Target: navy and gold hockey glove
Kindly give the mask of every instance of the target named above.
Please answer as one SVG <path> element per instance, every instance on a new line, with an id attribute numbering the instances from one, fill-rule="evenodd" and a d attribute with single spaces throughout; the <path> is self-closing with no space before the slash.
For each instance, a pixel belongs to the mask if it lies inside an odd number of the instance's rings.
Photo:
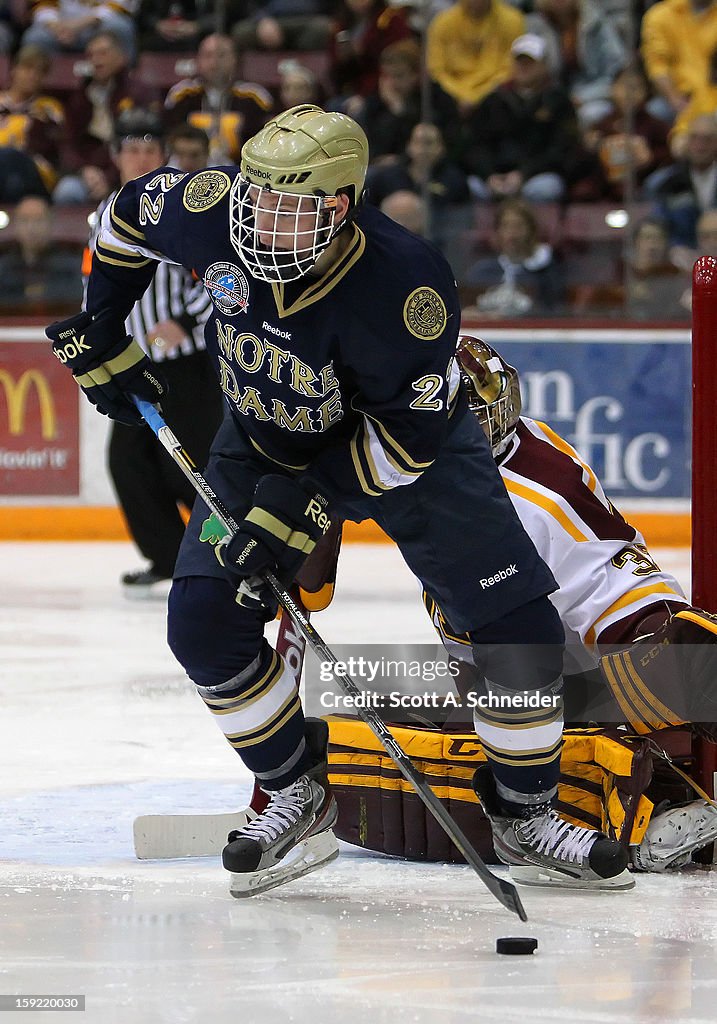
<path id="1" fill-rule="evenodd" d="M 326 500 L 318 493 L 310 494 L 295 480 L 274 473 L 261 478 L 256 488 L 253 504 L 234 535 L 223 538 L 215 547 L 216 555 L 232 582 L 238 589 L 238 603 L 254 606 L 267 603 L 265 590 L 258 584 L 265 573 L 270 570 L 287 586 L 293 581 L 305 560 L 331 525 Z"/>
<path id="2" fill-rule="evenodd" d="M 142 423 L 142 419 L 130 397 L 131 393 L 155 405 L 166 393 L 167 387 L 161 374 L 132 337 L 126 334 L 123 323 L 110 314 L 102 314 L 96 319 L 84 311 L 72 317 L 52 324 L 46 328 L 46 335 L 52 342 L 53 352 L 60 362 L 68 366 L 78 384 L 89 400 L 101 413 L 126 424 L 135 425 Z"/>

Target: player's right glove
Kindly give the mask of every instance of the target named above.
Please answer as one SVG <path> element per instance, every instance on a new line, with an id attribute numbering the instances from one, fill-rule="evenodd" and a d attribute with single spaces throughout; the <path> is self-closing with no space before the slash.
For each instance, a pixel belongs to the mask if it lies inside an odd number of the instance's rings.
<path id="1" fill-rule="evenodd" d="M 101 413 L 126 424 L 135 425 L 142 423 L 142 419 L 130 397 L 132 393 L 153 404 L 158 403 L 168 390 L 163 377 L 132 337 L 126 334 L 124 324 L 108 313 L 95 318 L 85 311 L 72 317 L 52 324 L 45 331 L 51 341 L 55 356 L 71 370 L 75 379 L 89 400 Z"/>

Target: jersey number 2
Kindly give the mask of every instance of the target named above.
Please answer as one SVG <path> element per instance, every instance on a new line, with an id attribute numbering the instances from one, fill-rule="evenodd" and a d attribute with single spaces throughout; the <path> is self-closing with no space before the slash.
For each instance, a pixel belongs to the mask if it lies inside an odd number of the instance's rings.
<path id="1" fill-rule="evenodd" d="M 413 390 L 419 393 L 418 397 L 410 403 L 410 408 L 420 410 L 439 411 L 443 409 L 443 400 L 435 397 L 441 389 L 443 385 L 443 378 L 439 375 L 425 375 L 412 383 Z"/>

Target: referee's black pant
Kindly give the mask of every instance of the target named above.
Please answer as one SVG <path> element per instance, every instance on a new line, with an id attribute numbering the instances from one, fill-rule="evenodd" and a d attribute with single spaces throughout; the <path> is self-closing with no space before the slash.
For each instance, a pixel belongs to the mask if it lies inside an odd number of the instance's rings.
<path id="1" fill-rule="evenodd" d="M 142 554 L 160 575 L 171 577 L 185 527 L 178 505 L 191 509 L 196 495 L 194 489 L 158 441 L 148 426 L 132 427 L 113 422 L 108 453 L 109 472 L 131 536 Z M 204 468 L 211 442 L 222 419 L 223 405 L 219 384 L 206 351 L 199 351 L 162 362 L 161 369 L 168 385 L 168 394 L 161 404 L 164 418 L 199 468 Z"/>

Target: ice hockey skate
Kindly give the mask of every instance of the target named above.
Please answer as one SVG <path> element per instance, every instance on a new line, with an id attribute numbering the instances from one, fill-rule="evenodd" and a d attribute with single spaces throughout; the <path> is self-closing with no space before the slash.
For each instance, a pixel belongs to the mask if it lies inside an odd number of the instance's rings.
<path id="1" fill-rule="evenodd" d="M 269 802 L 263 812 L 242 828 L 230 833 L 222 858 L 224 867 L 231 872 L 230 891 L 234 897 L 243 898 L 257 895 L 316 870 L 338 857 L 338 844 L 332 828 L 337 816 L 337 806 L 329 787 L 327 769 L 328 724 L 319 719 L 305 719 L 305 735 L 307 746 L 315 761 L 311 769 L 286 788 L 269 792 Z"/>
<path id="2" fill-rule="evenodd" d="M 534 810 L 530 817 L 519 819 L 506 816 L 500 807 L 491 770 L 487 765 L 478 768 L 472 782 L 492 829 L 495 852 L 502 862 L 509 865 L 512 879 L 520 884 L 576 889 L 631 889 L 635 884 L 627 869 L 628 854 L 622 846 L 602 833 L 574 825 L 564 819 L 549 805 Z"/>
<path id="3" fill-rule="evenodd" d="M 717 839 L 717 807 L 705 801 L 699 800 L 662 810 L 658 807 L 652 817 L 642 842 L 631 850 L 634 867 L 641 871 L 660 872 L 681 867 L 690 862 L 692 853 Z"/>
<path id="4" fill-rule="evenodd" d="M 122 591 L 125 597 L 131 600 L 166 600 L 172 582 L 171 573 L 165 574 L 151 566 L 143 570 L 139 570 L 123 574 L 121 578 Z"/>

